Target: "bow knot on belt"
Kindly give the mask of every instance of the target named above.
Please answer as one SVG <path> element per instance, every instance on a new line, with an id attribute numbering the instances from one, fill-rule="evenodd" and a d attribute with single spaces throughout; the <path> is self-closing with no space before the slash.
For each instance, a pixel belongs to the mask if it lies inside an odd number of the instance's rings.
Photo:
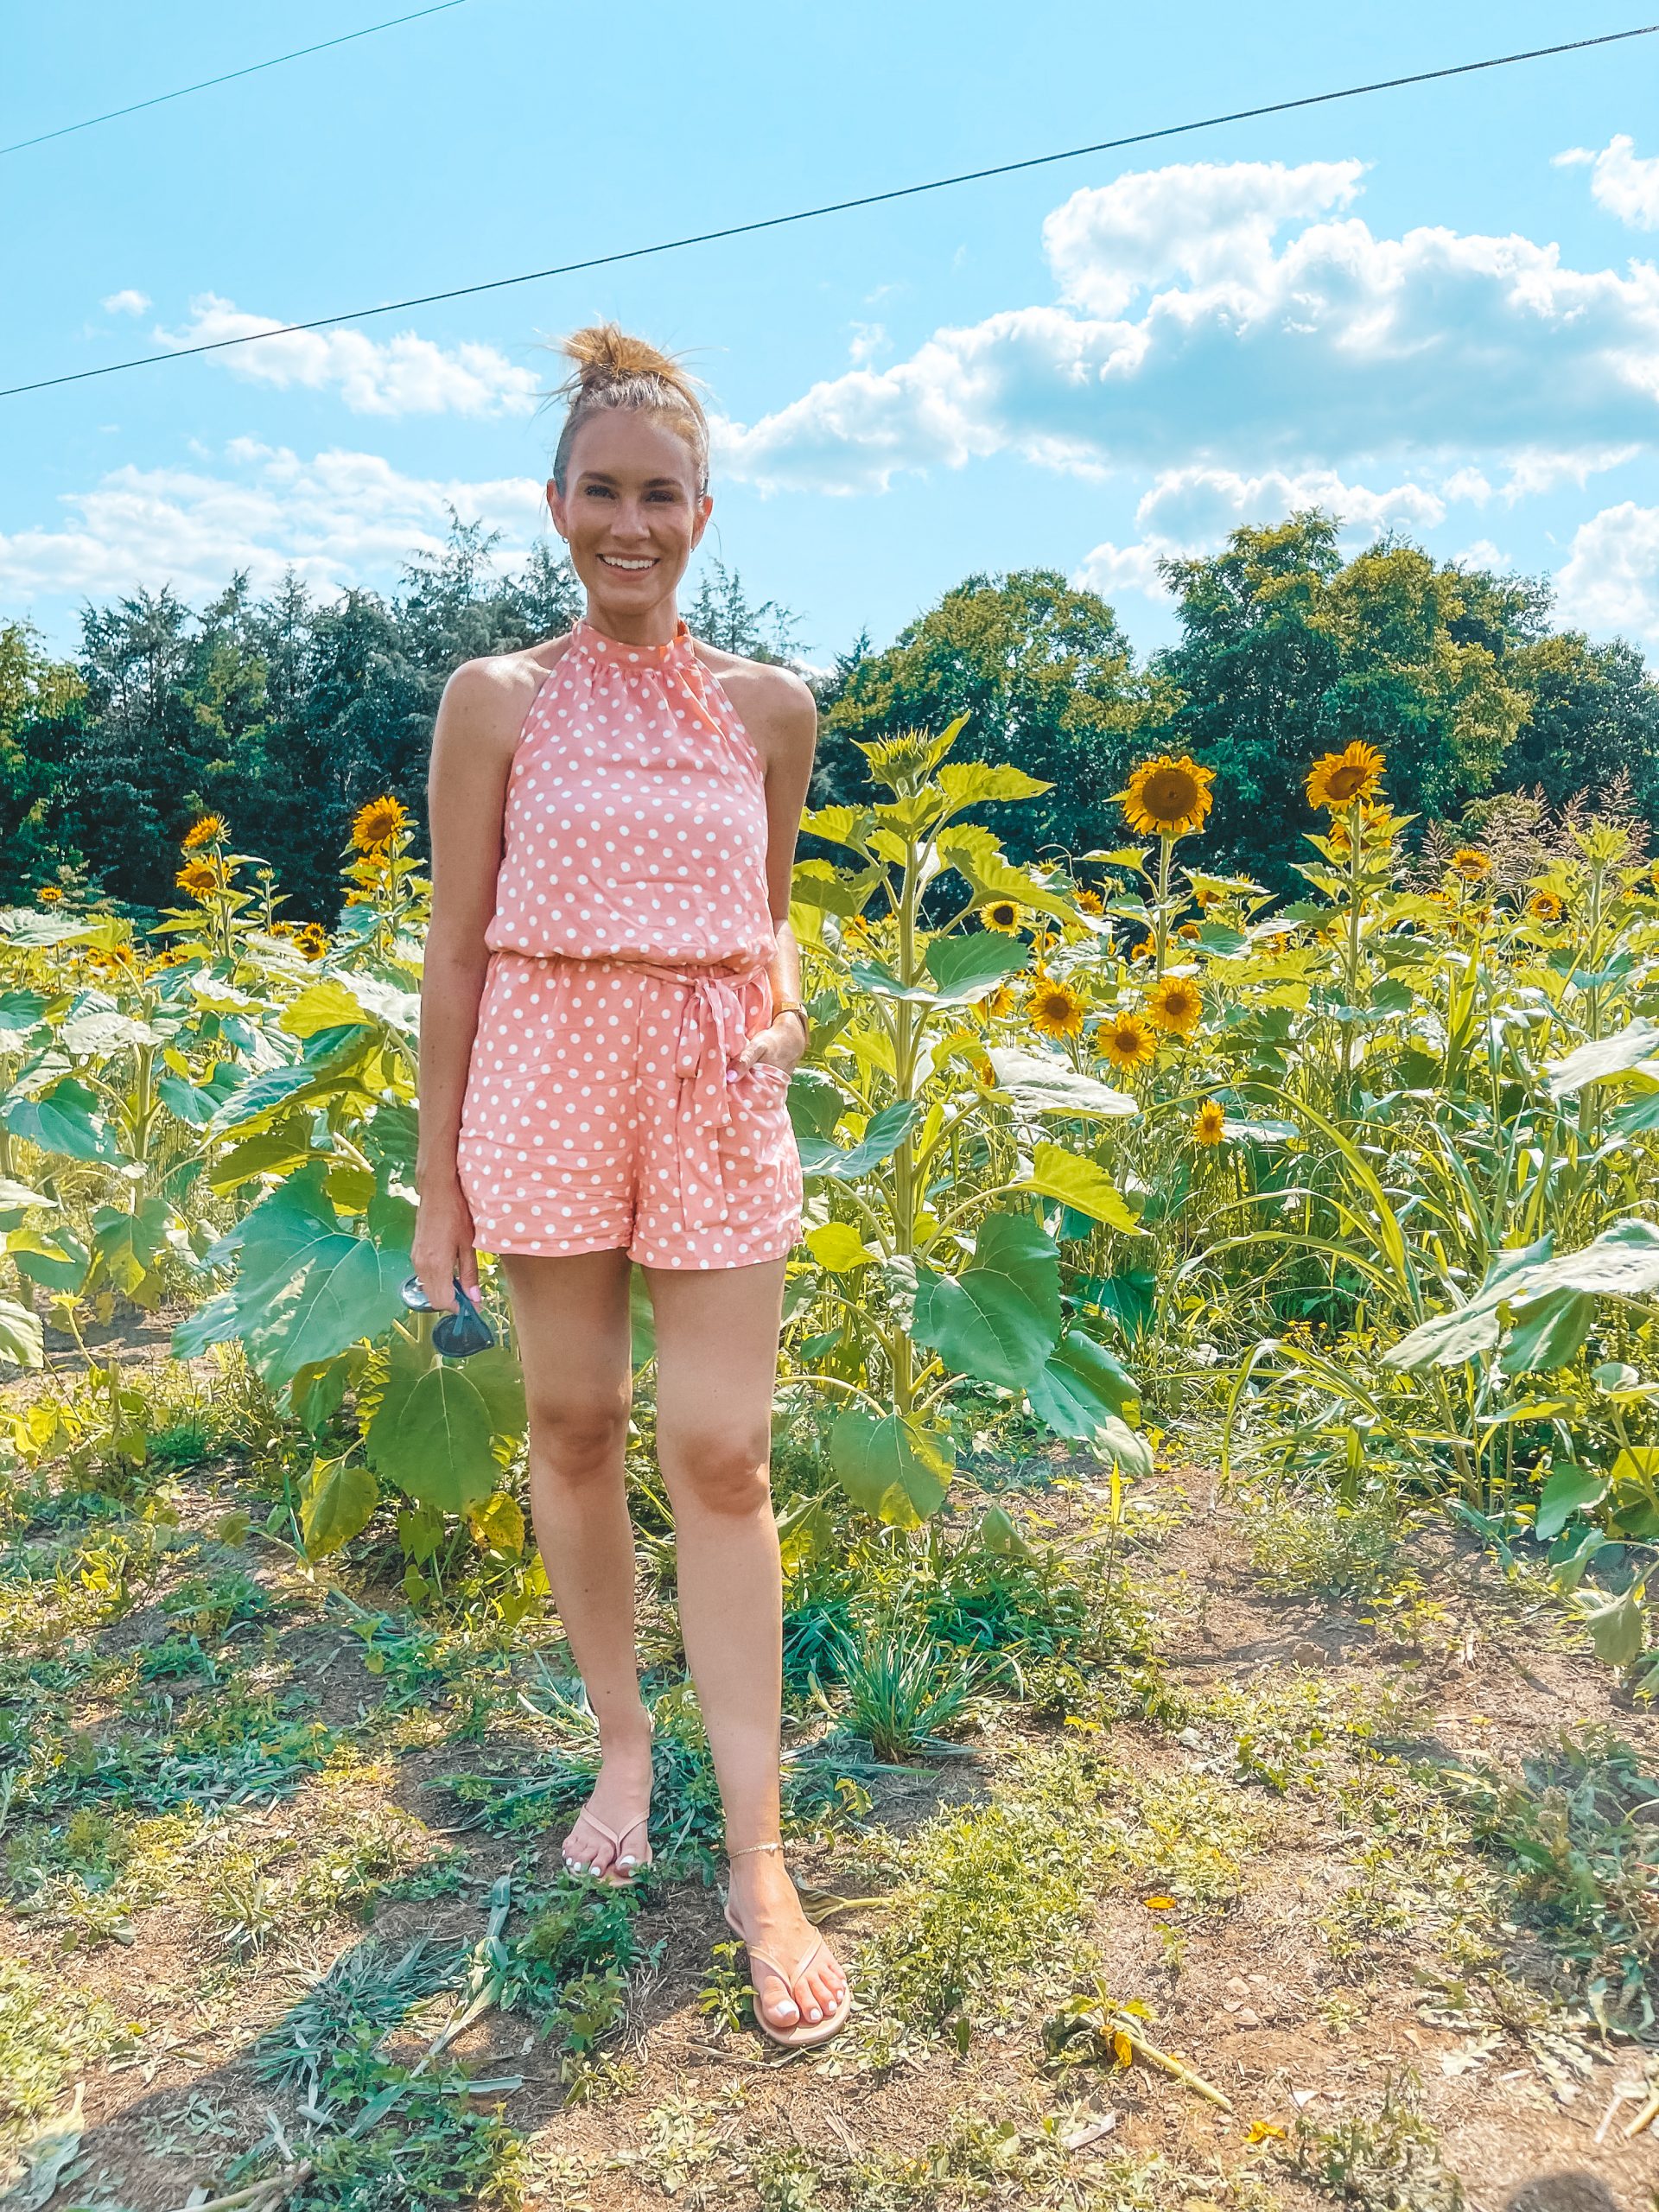
<path id="1" fill-rule="evenodd" d="M 735 972 L 628 959 L 613 963 L 686 988 L 676 1040 L 674 1066 L 677 1081 L 675 1132 L 676 1173 L 682 1218 L 688 1229 L 704 1229 L 722 1224 L 729 1217 L 720 1160 L 720 1136 L 734 1122 L 728 1084 L 747 1035 L 743 990 L 768 973 L 762 965 Z"/>

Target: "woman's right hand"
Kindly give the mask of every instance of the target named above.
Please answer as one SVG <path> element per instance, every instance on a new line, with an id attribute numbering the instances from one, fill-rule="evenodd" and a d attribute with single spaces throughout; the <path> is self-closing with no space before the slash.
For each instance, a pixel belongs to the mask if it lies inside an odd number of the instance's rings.
<path id="1" fill-rule="evenodd" d="M 457 1179 L 420 1192 L 412 1249 L 413 1267 L 430 1306 L 436 1310 L 455 1311 L 454 1281 L 457 1276 L 469 1296 L 477 1300 L 479 1287 L 472 1211 Z"/>

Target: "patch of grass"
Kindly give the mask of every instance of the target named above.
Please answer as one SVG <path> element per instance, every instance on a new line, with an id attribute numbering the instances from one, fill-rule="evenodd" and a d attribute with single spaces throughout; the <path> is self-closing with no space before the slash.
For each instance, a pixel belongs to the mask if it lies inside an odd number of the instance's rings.
<path id="1" fill-rule="evenodd" d="M 215 1574 L 200 1573 L 187 1576 L 161 1600 L 161 1611 L 174 1625 L 175 1632 L 202 1644 L 220 1641 L 232 1624 L 260 1621 L 269 1617 L 272 1610 L 270 1597 L 259 1583 L 241 1569 L 226 1569 Z"/>
<path id="2" fill-rule="evenodd" d="M 963 2039 L 975 2023 L 1006 2018 L 1052 1996 L 1057 1972 L 1070 1983 L 1090 1911 L 1090 1886 L 1109 1847 L 1101 1825 L 1102 1763 L 1082 1749 L 1069 1745 L 1017 1752 L 993 1802 L 985 1807 L 938 1815 L 908 1840 L 904 1856 L 911 1871 L 859 1961 L 864 2036 L 891 2054 L 912 2037 L 927 2039 L 959 2018 Z"/>
<path id="3" fill-rule="evenodd" d="M 67 2083 L 97 2058 L 115 2055 L 130 2041 L 130 2034 L 105 1999 L 78 1993 L 60 1977 L 41 1978 L 15 1960 L 0 1956 L 0 2142 L 14 2142 L 21 2130 L 54 2109 Z"/>
<path id="4" fill-rule="evenodd" d="M 1401 1566 L 1402 1510 L 1392 1496 L 1374 1492 L 1355 1499 L 1281 1497 L 1255 1506 L 1251 1516 L 1251 1566 L 1265 1587 L 1281 1594 L 1375 1598 L 1382 1594 Z"/>
<path id="5" fill-rule="evenodd" d="M 1365 2212 L 1461 2212 L 1463 2192 L 1459 2177 L 1440 2162 L 1437 2135 L 1418 2109 L 1419 2082 L 1408 2074 L 1390 2081 L 1375 2113 L 1353 2113 L 1326 2125 L 1300 2116 L 1287 2155 L 1294 2172 L 1342 2201 L 1365 2208 Z"/>
<path id="6" fill-rule="evenodd" d="M 878 1761 L 898 1762 L 934 1747 L 945 1731 L 963 1719 L 982 1681 L 980 1668 L 923 1631 L 878 1618 L 862 1623 L 860 1635 L 844 1638 L 840 1673 L 846 1726 L 868 1743 Z"/>
<path id="7" fill-rule="evenodd" d="M 1195 1904 L 1213 1906 L 1230 1902 L 1240 1891 L 1244 1862 L 1261 1844 L 1266 1826 L 1260 1808 L 1236 1788 L 1205 1775 L 1187 1771 L 1149 1777 L 1116 1774 L 1117 1808 L 1106 1815 L 1105 1830 L 1120 1870 L 1132 1870 L 1137 1882 Z"/>
<path id="8" fill-rule="evenodd" d="M 1639 1753 L 1606 1726 L 1567 1730 L 1522 1764 L 1518 1779 L 1485 1770 L 1442 1777 L 1482 1842 L 1497 1855 L 1507 1875 L 1516 1916 L 1531 1923 L 1572 1970 L 1598 2014 L 1632 2033 L 1653 2028 L 1659 1981 L 1659 1898 L 1654 1871 L 1656 1834 L 1659 1834 L 1659 1777 L 1646 1770 Z"/>

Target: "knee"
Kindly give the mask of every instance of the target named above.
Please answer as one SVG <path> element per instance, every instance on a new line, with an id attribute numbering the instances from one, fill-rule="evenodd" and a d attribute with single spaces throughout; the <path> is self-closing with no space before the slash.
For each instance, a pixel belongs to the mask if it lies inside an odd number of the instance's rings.
<path id="1" fill-rule="evenodd" d="M 769 1440 L 715 1427 L 677 1434 L 671 1440 L 658 1433 L 659 1459 L 672 1503 L 690 1503 L 705 1512 L 739 1519 L 759 1513 L 770 1501 Z"/>
<path id="2" fill-rule="evenodd" d="M 534 1456 L 557 1481 L 575 1484 L 615 1478 L 625 1453 L 629 1408 L 626 1402 L 532 1392 L 529 1408 L 530 1431 Z"/>

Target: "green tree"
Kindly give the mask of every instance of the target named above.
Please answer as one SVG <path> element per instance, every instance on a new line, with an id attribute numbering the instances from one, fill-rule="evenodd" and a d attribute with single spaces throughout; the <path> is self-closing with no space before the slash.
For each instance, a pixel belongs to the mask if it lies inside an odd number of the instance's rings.
<path id="1" fill-rule="evenodd" d="M 22 901 L 37 886 L 53 877 L 62 860 L 79 861 L 79 854 L 64 850 L 54 823 L 67 758 L 77 738 L 85 689 L 72 665 L 49 658 L 30 626 L 14 622 L 0 625 L 0 900 Z"/>
<path id="2" fill-rule="evenodd" d="M 813 794 L 815 804 L 868 797 L 863 759 L 851 741 L 912 725 L 939 729 L 960 714 L 970 718 L 956 750 L 960 758 L 1011 763 L 1054 788 L 1017 806 L 988 806 L 984 817 L 1017 861 L 1121 842 L 1121 821 L 1112 801 L 1131 763 L 1147 709 L 1147 685 L 1134 672 L 1130 648 L 1109 605 L 1051 570 L 970 576 L 905 629 L 890 649 L 872 654 L 863 640 L 827 690 L 824 734 Z"/>
<path id="3" fill-rule="evenodd" d="M 1180 700 L 1159 734 L 1166 746 L 1187 750 L 1217 773 L 1209 856 L 1287 889 L 1312 816 L 1303 799 L 1303 778 L 1313 759 L 1359 740 L 1379 746 L 1389 760 L 1389 792 L 1398 808 L 1427 816 L 1449 815 L 1495 785 L 1527 710 L 1527 692 L 1508 672 L 1527 609 L 1486 579 L 1433 562 L 1418 547 L 1389 540 L 1344 563 L 1333 517 L 1310 510 L 1273 527 L 1236 530 L 1220 555 L 1160 564 L 1177 597 L 1181 641 L 1160 657 L 1157 670 Z"/>

